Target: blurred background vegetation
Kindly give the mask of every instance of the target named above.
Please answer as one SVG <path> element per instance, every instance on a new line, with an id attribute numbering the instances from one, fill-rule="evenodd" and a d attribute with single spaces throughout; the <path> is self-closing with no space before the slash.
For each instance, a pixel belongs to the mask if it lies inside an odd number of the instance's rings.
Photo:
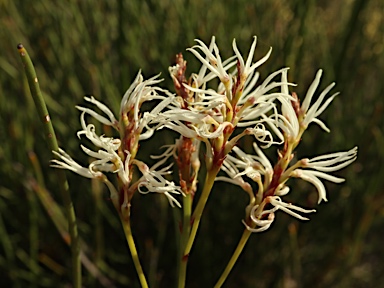
<path id="1" fill-rule="evenodd" d="M 24 44 L 35 64 L 41 88 L 46 99 L 61 146 L 77 159 L 87 160 L 80 151 L 75 133 L 80 128 L 79 113 L 73 106 L 84 103 L 83 95 L 93 95 L 117 112 L 121 97 L 140 68 L 146 78 L 161 72 L 165 80 L 162 85 L 172 90 L 167 68 L 174 63 L 174 55 L 182 51 L 189 65 L 188 74 L 196 70 L 198 63 L 185 49 L 193 45 L 196 37 L 208 42 L 215 35 L 222 54 L 227 57 L 232 55 L 232 39 L 236 38 L 240 50 L 247 54 L 253 35 L 259 36 L 256 57 L 262 57 L 273 46 L 272 57 L 260 69 L 262 77 L 281 67 L 291 66 L 289 81 L 301 84 L 294 89 L 303 97 L 318 68 L 324 69 L 322 88 L 335 80 L 340 94 L 322 117 L 331 129 L 330 135 L 313 126 L 304 137 L 298 152 L 300 158 L 359 147 L 358 160 L 338 174 L 348 180 L 342 185 L 327 184 L 329 202 L 316 207 L 317 213 L 310 215 L 311 221 L 305 223 L 279 212 L 273 227 L 267 232 L 252 236 L 224 287 L 375 287 L 384 282 L 384 244 L 384 164 L 383 98 L 384 92 L 384 2 L 379 0 L 303 1 L 193 0 L 94 1 L 86 0 L 56 1 L 40 0 L 29 2 L 18 0 L 0 0 L 0 283 L 2 287 L 69 287 L 71 282 L 69 249 L 52 221 L 60 211 L 61 199 L 55 189 L 56 173 L 48 166 L 51 158 L 30 93 L 16 46 L 20 42 Z M 88 259 L 83 270 L 85 287 L 138 287 L 138 282 L 118 218 L 110 202 L 105 188 L 78 176 L 68 173 L 72 193 L 78 218 L 83 250 Z M 208 205 L 189 263 L 187 287 L 212 287 L 225 266 L 243 230 L 242 219 L 248 197 L 231 186 L 218 183 Z M 142 262 L 152 287 L 172 287 L 175 282 L 175 225 L 172 211 L 162 197 L 137 195 L 133 204 L 133 229 Z M 315 206 L 316 194 L 313 186 L 298 181 L 289 199 L 307 207 Z M 143 142 L 140 158 L 159 153 L 158 147 Z M 44 207 L 39 199 L 48 193 L 52 196 Z M 157 140 L 158 145 L 172 142 L 170 138 Z"/>

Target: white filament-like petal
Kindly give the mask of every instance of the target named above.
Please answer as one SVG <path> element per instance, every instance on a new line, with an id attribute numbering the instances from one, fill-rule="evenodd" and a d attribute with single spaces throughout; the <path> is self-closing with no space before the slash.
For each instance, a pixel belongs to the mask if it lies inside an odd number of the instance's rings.
<path id="1" fill-rule="evenodd" d="M 201 45 L 196 45 L 191 48 L 186 49 L 191 52 L 212 72 L 223 82 L 227 83 L 225 82 L 231 81 L 231 79 L 225 69 L 219 53 L 219 50 L 215 42 L 212 46 L 212 52 L 205 44 L 205 43 L 200 40 L 196 39 L 194 40 L 200 44 Z M 200 53 L 195 49 L 199 49 L 205 54 L 206 58 L 200 55 Z"/>
<path id="2" fill-rule="evenodd" d="M 309 213 L 316 212 L 316 210 L 312 209 L 310 210 L 288 203 L 283 202 L 279 196 L 271 196 L 273 197 L 269 197 L 269 203 L 270 203 L 276 208 L 283 211 L 288 214 L 292 216 L 301 220 L 309 220 L 308 218 L 304 217 L 297 213 L 293 211 L 291 210 L 293 210 L 304 213 Z"/>
<path id="3" fill-rule="evenodd" d="M 63 169 L 67 169 L 87 178 L 94 178 L 101 177 L 104 175 L 100 172 L 95 172 L 88 168 L 86 168 L 80 165 L 69 156 L 63 149 L 59 148 L 59 152 L 53 151 L 53 153 L 59 157 L 62 161 L 54 159 L 55 160 L 51 160 L 51 163 L 54 163 L 51 167 Z"/>
<path id="4" fill-rule="evenodd" d="M 305 113 L 307 112 L 313 96 L 316 90 L 319 85 L 322 74 L 322 69 L 319 69 L 316 75 L 314 80 L 307 91 L 307 93 L 301 106 L 301 110 Z"/>
<path id="5" fill-rule="evenodd" d="M 83 129 L 77 132 L 77 136 L 80 138 L 81 135 L 85 135 L 94 145 L 98 147 L 103 148 L 108 151 L 110 149 L 115 151 L 119 148 L 121 143 L 120 139 L 116 139 L 111 137 L 98 136 L 95 132 L 95 127 L 92 123 L 87 125 L 84 118 L 85 112 L 83 112 L 80 117 L 81 125 Z"/>
<path id="6" fill-rule="evenodd" d="M 304 167 L 313 169 L 324 172 L 330 172 L 339 170 L 347 166 L 353 162 L 357 159 L 357 147 L 355 147 L 348 151 L 329 154 L 319 156 L 309 159 L 305 162 Z"/>
<path id="7" fill-rule="evenodd" d="M 172 194 L 182 194 L 180 186 L 175 185 L 175 183 L 167 180 L 162 176 L 171 173 L 168 169 L 171 165 L 162 169 L 158 171 L 153 170 L 148 168 L 147 164 L 137 160 L 132 161 L 135 163 L 140 171 L 143 175 L 138 181 L 138 191 L 143 194 L 146 194 L 152 192 L 163 194 L 166 196 L 171 206 L 174 207 L 174 205 L 181 207 L 180 203 L 174 198 Z"/>
<path id="8" fill-rule="evenodd" d="M 92 96 L 90 97 L 84 97 L 85 100 L 95 105 L 103 112 L 108 116 L 109 120 L 97 113 L 90 109 L 78 106 L 75 107 L 79 109 L 79 110 L 84 111 L 88 113 L 94 117 L 99 121 L 104 124 L 112 126 L 116 125 L 117 121 L 112 111 L 104 104 L 97 100 Z"/>
<path id="9" fill-rule="evenodd" d="M 85 108 L 80 106 L 76 106 L 77 109 L 86 113 L 90 115 L 100 122 L 106 125 L 111 126 L 113 126 L 117 123 L 112 121 L 108 119 L 103 116 L 102 116 L 96 112 L 88 108 Z"/>
<path id="10" fill-rule="evenodd" d="M 238 71 L 242 76 L 246 78 L 251 74 L 253 73 L 256 68 L 260 66 L 267 61 L 272 51 L 272 47 L 270 49 L 266 55 L 261 59 L 252 65 L 251 66 L 252 62 L 253 59 L 257 41 L 257 37 L 255 36 L 254 35 L 254 40 L 249 51 L 246 63 L 244 65 L 244 60 L 240 52 L 237 47 L 235 38 L 233 41 L 233 49 L 238 60 L 240 64 L 240 71 Z"/>
<path id="11" fill-rule="evenodd" d="M 272 213 L 271 219 L 265 220 L 258 220 L 255 224 L 260 227 L 258 228 L 253 228 L 246 224 L 246 223 L 243 219 L 242 222 L 245 226 L 248 231 L 255 233 L 257 233 L 265 231 L 269 229 L 274 220 L 274 214 Z"/>
<path id="12" fill-rule="evenodd" d="M 315 102 L 310 108 L 310 106 L 313 96 L 317 89 L 319 85 L 322 73 L 321 68 L 317 73 L 315 78 L 308 90 L 305 98 L 301 106 L 301 111 L 304 115 L 303 119 L 301 123 L 305 128 L 312 122 L 318 124 L 321 128 L 327 132 L 330 132 L 329 128 L 320 120 L 317 118 L 328 106 L 334 99 L 339 93 L 336 93 L 330 97 L 322 104 L 325 97 L 328 93 L 335 85 L 335 83 L 332 83 L 325 88 L 321 93 L 318 98 Z"/>
<path id="13" fill-rule="evenodd" d="M 340 178 L 321 172 L 317 171 L 303 170 L 299 169 L 295 169 L 291 174 L 292 177 L 300 178 L 313 184 L 317 189 L 319 195 L 318 204 L 319 202 L 320 204 L 321 200 L 327 201 L 326 194 L 326 190 L 324 185 L 322 182 L 319 178 L 319 177 L 335 183 L 340 183 L 346 181 L 342 178 Z"/>

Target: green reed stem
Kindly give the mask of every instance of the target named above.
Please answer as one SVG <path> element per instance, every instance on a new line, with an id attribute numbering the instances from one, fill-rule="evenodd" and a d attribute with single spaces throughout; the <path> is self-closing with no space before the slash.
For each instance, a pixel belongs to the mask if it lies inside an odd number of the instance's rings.
<path id="1" fill-rule="evenodd" d="M 208 171 L 207 174 L 202 193 L 199 199 L 196 207 L 192 215 L 192 222 L 193 222 L 190 235 L 188 239 L 184 253 L 183 258 L 188 258 L 190 252 L 194 242 L 197 232 L 202 215 L 204 209 L 209 196 L 211 191 L 214 184 L 215 179 L 220 167 L 214 168 Z"/>
<path id="2" fill-rule="evenodd" d="M 129 247 L 136 271 L 138 275 L 141 285 L 142 288 L 147 288 L 149 287 L 139 259 L 138 254 L 135 243 L 133 237 L 130 223 L 130 219 L 126 220 L 120 215 L 120 216 L 126 239 Z"/>
<path id="3" fill-rule="evenodd" d="M 41 92 L 35 70 L 32 62 L 26 50 L 21 43 L 17 47 L 24 67 L 33 99 L 39 116 L 44 125 L 43 126 L 44 130 L 50 150 L 54 151 L 58 151 L 58 145 L 54 129 L 47 109 L 46 104 Z M 79 242 L 77 226 L 77 222 L 67 180 L 64 172 L 59 170 L 58 169 L 59 187 L 62 195 L 68 222 L 69 231 L 71 240 L 70 242 L 72 258 L 72 270 L 73 284 L 74 288 L 79 288 L 82 286 L 81 269 L 81 263 Z"/>
<path id="4" fill-rule="evenodd" d="M 183 253 L 186 247 L 190 233 L 191 229 L 191 224 L 192 204 L 192 200 L 193 198 L 191 194 L 187 194 L 183 199 L 183 203 L 182 207 L 183 211 L 183 223 L 181 232 L 180 251 Z M 178 287 L 181 288 L 185 287 L 186 277 L 186 273 L 187 267 L 188 257 L 183 257 L 186 255 L 180 253 L 179 266 L 178 283 Z"/>
<path id="5" fill-rule="evenodd" d="M 244 247 L 248 240 L 251 233 L 249 230 L 245 229 L 241 238 L 233 254 L 224 271 L 220 277 L 214 288 L 220 288 L 223 284 L 227 278 L 233 267 L 237 261 Z"/>

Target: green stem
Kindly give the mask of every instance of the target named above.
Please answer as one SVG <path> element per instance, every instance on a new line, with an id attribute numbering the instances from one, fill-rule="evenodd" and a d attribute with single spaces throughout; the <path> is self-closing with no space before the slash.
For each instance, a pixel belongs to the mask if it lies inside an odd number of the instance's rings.
<path id="1" fill-rule="evenodd" d="M 180 249 L 181 253 L 180 254 L 185 250 L 187 244 L 191 229 L 191 225 L 192 203 L 192 196 L 191 194 L 187 194 L 183 199 L 183 223 L 181 232 Z M 180 257 L 179 262 L 178 287 L 181 288 L 185 287 L 186 277 L 186 273 L 187 267 L 188 257 L 184 257 L 183 253 Z"/>
<path id="2" fill-rule="evenodd" d="M 214 166 L 212 170 L 208 170 L 202 193 L 199 199 L 196 207 L 192 216 L 193 223 L 190 235 L 188 239 L 184 253 L 183 258 L 188 258 L 190 252 L 194 242 L 197 232 L 202 215 L 204 209 L 209 196 L 211 191 L 217 174 L 220 168 Z"/>
<path id="3" fill-rule="evenodd" d="M 139 259 L 138 254 L 135 243 L 133 237 L 130 223 L 130 219 L 127 220 L 120 216 L 125 235 L 131 254 L 134 263 L 141 285 L 142 288 L 148 288 L 148 286 L 147 281 L 145 276 Z"/>
<path id="4" fill-rule="evenodd" d="M 40 119 L 43 123 L 44 130 L 50 150 L 54 151 L 58 151 L 58 145 L 54 129 L 43 97 L 39 85 L 35 70 L 32 62 L 26 50 L 21 43 L 17 47 L 23 63 L 31 92 Z M 59 188 L 62 195 L 68 222 L 69 231 L 71 239 L 70 243 L 71 247 L 72 261 L 72 266 L 73 288 L 79 288 L 82 286 L 80 249 L 76 218 L 74 208 L 70 194 L 67 180 L 64 171 L 57 170 L 59 181 Z"/>
<path id="5" fill-rule="evenodd" d="M 216 288 L 220 288 L 223 284 L 227 278 L 233 267 L 236 262 L 237 262 L 238 258 L 243 250 L 244 247 L 248 240 L 251 233 L 249 230 L 245 229 L 241 238 L 233 254 L 224 271 L 220 277 L 218 281 L 214 287 Z"/>

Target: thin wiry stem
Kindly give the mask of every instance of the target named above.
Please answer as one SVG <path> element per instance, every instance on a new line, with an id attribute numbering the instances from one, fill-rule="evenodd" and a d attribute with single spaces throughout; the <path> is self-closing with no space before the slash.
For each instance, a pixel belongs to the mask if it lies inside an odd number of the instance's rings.
<path id="1" fill-rule="evenodd" d="M 40 119 L 43 123 L 44 130 L 49 147 L 50 150 L 58 152 L 59 149 L 55 133 L 48 111 L 46 104 L 41 92 L 35 70 L 32 62 L 26 50 L 21 43 L 17 47 L 24 66 L 30 89 L 38 114 Z M 72 258 L 72 270 L 73 284 L 74 288 L 79 288 L 82 286 L 80 249 L 76 217 L 72 200 L 70 195 L 68 183 L 64 172 L 58 169 L 59 188 L 62 195 L 68 222 L 69 232 L 71 241 L 70 242 Z"/>
<path id="2" fill-rule="evenodd" d="M 202 193 L 199 199 L 196 207 L 194 211 L 191 219 L 193 223 L 192 226 L 190 235 L 185 248 L 184 255 L 183 257 L 187 258 L 188 257 L 194 242 L 197 232 L 202 215 L 204 209 L 211 191 L 214 183 L 215 179 L 220 167 L 216 168 L 214 168 L 207 172 L 206 180 L 204 186 Z"/>
<path id="3" fill-rule="evenodd" d="M 241 238 L 231 258 L 226 267 L 215 286 L 213 287 L 218 288 L 222 286 L 238 259 L 238 258 L 243 250 L 244 247 L 248 240 L 251 233 L 252 232 L 247 229 L 245 229 Z"/>
<path id="4" fill-rule="evenodd" d="M 135 243 L 133 237 L 130 223 L 130 219 L 124 219 L 121 214 L 120 216 L 123 227 L 126 239 L 129 247 L 136 271 L 138 275 L 141 285 L 142 288 L 147 288 L 149 287 L 139 259 L 138 254 Z"/>
<path id="5" fill-rule="evenodd" d="M 184 251 L 185 248 L 190 234 L 191 228 L 191 218 L 192 200 L 193 198 L 191 194 L 187 194 L 183 199 L 183 207 L 182 205 L 183 213 L 183 221 L 181 235 L 181 239 L 180 243 L 181 251 Z M 181 288 L 185 287 L 186 277 L 186 273 L 187 267 L 188 257 L 184 257 L 184 255 L 181 255 L 179 264 L 178 287 Z"/>

